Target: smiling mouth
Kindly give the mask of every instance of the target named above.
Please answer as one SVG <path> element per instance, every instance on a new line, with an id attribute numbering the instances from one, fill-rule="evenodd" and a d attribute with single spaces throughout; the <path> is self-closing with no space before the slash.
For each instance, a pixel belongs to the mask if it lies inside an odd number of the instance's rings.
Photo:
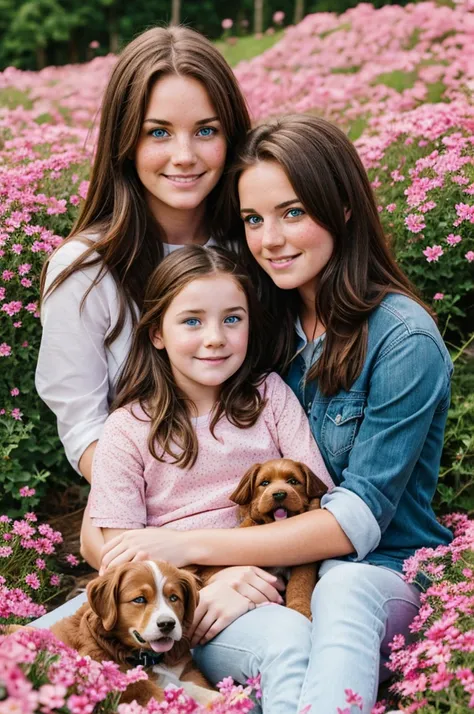
<path id="1" fill-rule="evenodd" d="M 193 183 L 204 175 L 204 172 L 199 174 L 189 175 L 171 175 L 161 174 L 166 178 L 174 183 L 178 183 L 184 185 Z"/>
<path id="2" fill-rule="evenodd" d="M 288 510 L 285 508 L 281 507 L 274 509 L 273 514 L 274 520 L 277 521 L 285 519 L 288 517 Z"/>
<path id="3" fill-rule="evenodd" d="M 230 357 L 228 356 L 224 356 L 220 357 L 216 357 L 200 358 L 195 358 L 200 361 L 214 363 L 220 362 L 224 361 Z"/>
<path id="4" fill-rule="evenodd" d="M 295 255 L 280 257 L 282 258 L 268 258 L 267 260 L 272 264 L 278 266 L 278 265 L 282 265 L 283 266 L 289 264 L 302 254 L 295 254 Z"/>

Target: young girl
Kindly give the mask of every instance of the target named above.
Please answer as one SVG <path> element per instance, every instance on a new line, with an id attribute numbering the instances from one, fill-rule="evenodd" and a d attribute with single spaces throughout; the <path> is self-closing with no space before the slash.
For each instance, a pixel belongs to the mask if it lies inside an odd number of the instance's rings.
<path id="1" fill-rule="evenodd" d="M 261 327 L 260 309 L 250 281 L 230 254 L 220 249 L 189 246 L 166 257 L 151 276 L 144 299 L 144 311 L 135 331 L 130 355 L 120 380 L 118 394 L 94 455 L 90 510 L 93 525 L 103 528 L 106 541 L 127 530 L 148 528 L 153 536 L 157 529 L 170 527 L 181 530 L 237 527 L 239 509 L 228 499 L 244 472 L 256 463 L 282 456 L 304 462 L 328 487 L 333 486 L 309 427 L 308 420 L 295 395 L 274 372 L 264 378 L 258 369 L 265 343 Z M 272 667 L 273 649 L 283 646 L 277 635 L 262 664 L 265 711 L 274 714 L 295 712 L 308 650 L 300 645 L 308 636 L 308 623 L 300 616 L 294 617 L 283 607 L 281 614 L 268 607 L 255 612 L 254 620 L 270 617 L 262 612 L 268 609 L 285 632 L 284 661 Z M 246 597 L 232 591 L 239 598 L 233 612 L 218 616 L 204 607 L 207 587 L 201 593 L 201 602 L 195 626 L 202 631 L 201 642 L 206 642 L 237 617 L 255 606 L 253 588 L 249 585 Z M 275 580 L 265 573 L 270 583 Z"/>
<path id="2" fill-rule="evenodd" d="M 376 700 L 379 676 L 386 677 L 383 665 L 389 654 L 388 644 L 395 633 L 409 634 L 409 624 L 419 608 L 419 590 L 401 579 L 403 561 L 418 548 L 448 544 L 452 535 L 437 522 L 430 503 L 436 488 L 450 393 L 451 360 L 433 319 L 389 253 L 370 184 L 356 151 L 344 133 L 328 122 L 313 116 L 289 116 L 251 131 L 234 174 L 244 224 L 249 267 L 269 315 L 267 345 L 309 415 L 310 424 L 336 488 L 322 499 L 322 509 L 254 529 L 221 529 L 159 533 L 149 543 L 149 555 L 179 563 L 285 565 L 324 559 L 313 597 L 312 647 L 298 711 L 310 705 L 312 714 L 330 714 L 345 707 L 345 689 L 351 689 L 363 697 L 363 713 L 368 714 Z M 217 638 L 195 652 L 199 666 L 212 679 L 226 675 L 225 645 Z M 132 558 L 138 544 L 123 535 L 105 546 L 103 565 L 109 565 L 125 547 Z"/>
<path id="3" fill-rule="evenodd" d="M 43 333 L 36 374 L 37 392 L 56 415 L 59 435 L 71 465 L 90 482 L 93 455 L 116 391 L 117 377 L 129 352 L 132 330 L 142 306 L 145 282 L 164 255 L 187 244 L 204 244 L 224 240 L 223 218 L 221 209 L 222 175 L 234 158 L 235 146 L 244 138 L 250 123 L 245 101 L 229 66 L 211 42 L 187 27 L 152 28 L 134 39 L 119 56 L 103 98 L 100 127 L 88 194 L 71 234 L 47 262 L 43 273 L 41 314 Z M 81 541 L 84 556 L 97 568 L 92 555 L 103 541 L 99 530 L 92 528 L 86 511 Z"/>

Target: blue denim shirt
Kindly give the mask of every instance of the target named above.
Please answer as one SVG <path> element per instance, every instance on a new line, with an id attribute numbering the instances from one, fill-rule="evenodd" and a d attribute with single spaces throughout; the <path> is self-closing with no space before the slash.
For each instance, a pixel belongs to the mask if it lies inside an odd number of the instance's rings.
<path id="1" fill-rule="evenodd" d="M 436 489 L 448 407 L 450 402 L 450 381 L 453 369 L 452 362 L 434 321 L 422 307 L 406 296 L 390 293 L 369 317 L 367 354 L 362 371 L 348 392 L 343 390 L 331 397 L 323 397 L 315 382 L 304 382 L 309 365 L 308 352 L 312 350 L 312 363 L 319 357 L 321 346 L 316 340 L 312 349 L 299 325 L 297 351 L 286 378 L 307 412 L 314 435 L 336 488 L 322 499 L 322 506 L 331 511 L 354 546 L 355 552 L 346 559 L 385 566 L 401 572 L 404 560 L 421 547 L 433 547 L 451 542 L 451 532 L 439 524 L 431 507 L 431 502 Z"/>

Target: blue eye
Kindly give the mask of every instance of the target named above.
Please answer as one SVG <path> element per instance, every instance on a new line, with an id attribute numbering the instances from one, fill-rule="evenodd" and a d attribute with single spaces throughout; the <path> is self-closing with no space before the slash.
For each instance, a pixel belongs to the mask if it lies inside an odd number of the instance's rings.
<path id="1" fill-rule="evenodd" d="M 133 599 L 134 604 L 135 603 L 140 604 L 146 604 L 147 602 L 146 598 L 143 596 L 139 596 Z"/>
<path id="2" fill-rule="evenodd" d="M 199 324 L 199 320 L 196 318 L 190 318 L 186 320 L 183 323 L 191 327 L 194 327 L 198 325 Z"/>
<path id="3" fill-rule="evenodd" d="M 298 217 L 304 214 L 304 211 L 301 209 L 297 208 L 293 208 L 288 211 L 287 216 L 291 218 Z"/>
<path id="4" fill-rule="evenodd" d="M 217 133 L 217 129 L 214 127 L 204 127 L 199 130 L 198 135 L 200 135 L 205 138 L 212 136 Z"/>
<path id="5" fill-rule="evenodd" d="M 164 138 L 165 135 L 168 135 L 168 132 L 164 129 L 160 128 L 156 128 L 158 129 L 154 129 L 151 133 L 151 136 L 158 139 Z"/>
<path id="6" fill-rule="evenodd" d="M 258 224 L 264 220 L 260 217 L 256 215 L 251 215 L 244 218 L 244 222 L 248 223 L 253 226 Z"/>
<path id="7" fill-rule="evenodd" d="M 241 321 L 241 319 L 239 316 L 233 315 L 226 318 L 225 317 L 224 323 L 227 324 L 235 324 Z"/>

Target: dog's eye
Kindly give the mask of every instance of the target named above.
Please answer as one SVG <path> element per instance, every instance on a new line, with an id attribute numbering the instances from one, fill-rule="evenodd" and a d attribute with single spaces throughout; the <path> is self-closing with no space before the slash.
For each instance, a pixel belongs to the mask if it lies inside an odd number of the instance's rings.
<path id="1" fill-rule="evenodd" d="M 271 481 L 265 480 L 263 480 L 260 484 L 260 486 L 268 486 L 270 482 Z"/>
<path id="2" fill-rule="evenodd" d="M 299 485 L 300 483 L 296 478 L 292 477 L 287 480 L 287 482 L 288 484 L 293 485 Z"/>
<path id="3" fill-rule="evenodd" d="M 146 604 L 147 602 L 146 598 L 143 596 L 138 596 L 131 601 L 138 604 Z"/>
<path id="4" fill-rule="evenodd" d="M 176 594 L 172 594 L 171 596 L 170 594 L 169 600 L 172 602 L 176 602 L 180 599 L 179 598 Z"/>

